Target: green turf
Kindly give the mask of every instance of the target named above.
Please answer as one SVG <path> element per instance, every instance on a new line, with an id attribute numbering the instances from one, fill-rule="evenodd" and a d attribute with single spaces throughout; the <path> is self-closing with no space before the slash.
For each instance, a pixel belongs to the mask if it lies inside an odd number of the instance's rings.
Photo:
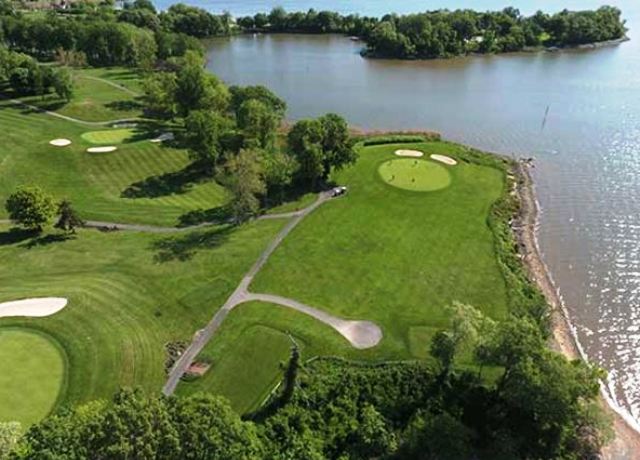
<path id="1" fill-rule="evenodd" d="M 110 144 L 120 144 L 134 137 L 137 133 L 137 129 L 126 128 L 128 129 L 115 129 L 85 132 L 81 136 L 84 140 L 90 143 L 103 145 Z"/>
<path id="2" fill-rule="evenodd" d="M 223 303 L 264 248 L 284 224 L 281 220 L 255 221 L 238 228 L 225 226 L 173 235 L 161 235 L 126 232 L 101 233 L 95 230 L 81 230 L 75 239 L 60 241 L 52 237 L 33 240 L 23 234 L 8 232 L 7 226 L 0 226 L 0 259 L 12 262 L 0 265 L 0 302 L 29 297 L 50 296 L 66 297 L 70 301 L 65 309 L 53 316 L 41 318 L 0 318 L 0 327 L 20 327 L 41 331 L 55 338 L 64 349 L 68 358 L 68 386 L 63 403 L 72 403 L 110 396 L 120 386 L 140 386 L 150 391 L 159 391 L 166 378 L 164 371 L 164 343 L 175 340 L 190 341 L 195 331 L 203 327 Z M 0 385 L 0 401 L 10 397 L 10 391 Z M 7 369 L 3 360 L 2 373 Z M 21 412 L 13 418 L 23 418 Z"/>
<path id="3" fill-rule="evenodd" d="M 0 102 L 0 125 L 6 129 L 0 151 L 0 204 L 20 185 L 36 183 L 59 199 L 68 198 L 86 219 L 166 225 L 176 225 L 184 214 L 203 209 L 210 209 L 222 206 L 228 199 L 225 189 L 214 181 L 194 175 L 187 168 L 190 162 L 186 151 L 146 141 L 128 142 L 119 146 L 117 152 L 100 155 L 89 155 L 85 151 L 90 145 L 80 137 L 88 128 L 43 114 L 26 114 L 21 108 Z M 62 148 L 50 146 L 48 141 L 59 137 L 68 138 L 74 143 L 70 146 Z M 0 209 L 0 219 L 6 216 L 3 205 Z"/>
<path id="4" fill-rule="evenodd" d="M 73 69 L 74 93 L 70 102 L 62 101 L 56 94 L 51 94 L 44 97 L 36 96 L 19 98 L 27 103 L 68 116 L 82 120 L 93 122 L 107 121 L 139 117 L 142 116 L 142 107 L 138 99 L 141 92 L 140 83 L 141 79 L 137 74 L 128 69 L 120 68 L 112 68 L 108 69 Z M 122 89 L 109 84 L 108 81 L 127 88 Z"/>
<path id="5" fill-rule="evenodd" d="M 378 166 L 378 172 L 383 181 L 392 186 L 407 190 L 422 192 L 439 190 L 448 187 L 451 182 L 451 176 L 447 168 L 439 164 L 429 161 L 420 160 L 408 158 L 386 160 Z"/>
<path id="6" fill-rule="evenodd" d="M 347 318 L 373 320 L 382 327 L 384 338 L 376 349 L 376 356 L 398 359 L 421 355 L 414 350 L 429 347 L 428 339 L 410 338 L 410 330 L 414 327 L 442 328 L 448 326 L 448 317 L 444 307 L 456 301 L 471 304 L 497 320 L 505 316 L 507 309 L 507 296 L 505 282 L 495 255 L 493 235 L 487 223 L 490 207 L 502 193 L 505 179 L 503 171 L 464 162 L 451 169 L 452 185 L 436 193 L 416 193 L 389 186 L 379 179 L 377 170 L 380 164 L 393 158 L 397 144 L 364 148 L 356 165 L 335 175 L 334 180 L 349 187 L 349 192 L 345 197 L 328 202 L 303 221 L 274 253 L 251 286 L 251 290 L 283 295 Z M 422 151 L 458 157 L 464 147 L 435 142 L 417 145 Z"/>
<path id="7" fill-rule="evenodd" d="M 62 349 L 50 337 L 24 329 L 0 328 L 0 363 L 2 363 L 2 372 L 0 372 L 0 422 L 19 421 L 24 429 L 38 421 L 49 413 L 54 407 L 65 384 L 65 360 Z"/>
<path id="8" fill-rule="evenodd" d="M 265 398 L 282 376 L 282 364 L 288 361 L 292 344 L 290 336 L 300 348 L 304 360 L 321 355 L 339 355 L 358 359 L 372 356 L 370 352 L 354 350 L 342 336 L 329 327 L 301 313 L 280 306 L 258 302 L 252 302 L 238 306 L 230 313 L 219 332 L 203 351 L 201 356 L 211 360 L 213 365 L 205 376 L 195 381 L 181 383 L 178 389 L 178 394 L 189 394 L 201 391 L 210 391 L 225 396 L 240 414 L 255 409 Z"/>

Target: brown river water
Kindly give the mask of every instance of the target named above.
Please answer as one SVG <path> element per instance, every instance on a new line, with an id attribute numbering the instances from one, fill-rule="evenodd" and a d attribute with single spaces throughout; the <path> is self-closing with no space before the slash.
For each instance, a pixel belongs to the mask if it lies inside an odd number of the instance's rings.
<path id="1" fill-rule="evenodd" d="M 407 62 L 363 59 L 358 53 L 362 45 L 340 36 L 243 36 L 212 42 L 208 51 L 209 69 L 231 84 L 266 84 L 289 103 L 289 116 L 294 119 L 333 111 L 344 115 L 352 124 L 367 128 L 394 129 L 425 128 L 439 131 L 447 138 L 499 153 L 535 158 L 535 181 L 542 212 L 539 233 L 540 246 L 563 299 L 581 346 L 589 358 L 609 371 L 607 384 L 613 401 L 638 422 L 640 418 L 640 35 L 640 3 L 629 0 L 614 1 L 628 21 L 630 41 L 618 46 L 593 50 L 494 56 L 423 62 Z M 310 6 L 376 15 L 386 12 L 384 1 L 300 2 L 300 9 Z M 394 9 L 403 12 L 446 6 L 496 10 L 504 5 L 493 0 L 451 3 L 393 2 Z M 537 8 L 552 12 L 563 6 L 589 9 L 600 5 L 592 0 L 560 2 L 523 0 L 510 2 L 529 15 Z M 241 14 L 268 9 L 272 3 L 265 1 L 215 3 L 220 8 Z M 543 127 L 543 120 L 548 107 L 548 117 Z"/>

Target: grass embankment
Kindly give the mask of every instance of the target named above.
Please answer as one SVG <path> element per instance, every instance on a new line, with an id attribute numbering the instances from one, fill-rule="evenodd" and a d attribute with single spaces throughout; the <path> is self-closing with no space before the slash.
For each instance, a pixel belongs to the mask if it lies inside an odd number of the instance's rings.
<path id="1" fill-rule="evenodd" d="M 138 100 L 141 93 L 141 83 L 138 75 L 130 69 L 116 68 L 103 68 L 73 69 L 74 93 L 71 101 L 67 102 L 61 99 L 55 94 L 48 95 L 43 98 L 39 96 L 22 97 L 18 98 L 26 103 L 67 116 L 90 122 L 97 122 L 142 117 L 142 106 Z M 12 96 L 11 92 L 5 91 L 8 96 Z"/>
<path id="2" fill-rule="evenodd" d="M 361 148 L 360 158 L 356 165 L 335 175 L 335 181 L 350 188 L 345 197 L 326 204 L 307 217 L 287 238 L 271 257 L 250 288 L 254 292 L 265 292 L 287 296 L 346 318 L 372 320 L 382 327 L 384 336 L 380 346 L 358 352 L 333 330 L 297 313 L 258 303 L 241 306 L 231 314 L 217 335 L 204 350 L 201 356 L 212 361 L 210 372 L 201 380 L 182 384 L 179 392 L 186 393 L 207 389 L 227 396 L 239 411 L 254 409 L 283 374 L 278 363 L 287 360 L 286 333 L 290 333 L 301 346 L 304 358 L 320 355 L 333 355 L 369 361 L 415 359 L 427 360 L 431 337 L 439 329 L 448 327 L 447 306 L 457 301 L 473 305 L 495 320 L 503 319 L 507 314 L 509 298 L 497 254 L 494 234 L 489 224 L 492 205 L 505 193 L 506 176 L 504 165 L 494 157 L 478 156 L 462 146 L 441 142 L 429 142 L 409 145 L 428 154 L 443 154 L 462 161 L 455 167 L 443 166 L 451 176 L 451 186 L 437 191 L 419 193 L 396 188 L 384 182 L 377 171 L 380 165 L 395 157 L 394 151 L 405 146 L 397 144 Z M 281 334 L 273 348 L 264 346 L 269 335 Z M 256 341 L 260 342 L 260 351 L 250 346 Z M 254 349 L 253 353 L 234 351 Z M 459 364 L 472 365 L 471 359 Z"/>
<path id="3" fill-rule="evenodd" d="M 0 373 L 0 422 L 13 421 L 18 421 L 25 427 L 37 422 L 49 413 L 58 400 L 59 396 L 63 396 L 66 382 L 66 366 L 64 353 L 60 346 L 54 342 L 51 337 L 25 329 L 0 328 L 0 361 L 4 370 Z"/>
<path id="4" fill-rule="evenodd" d="M 81 230 L 77 238 L 61 241 L 51 237 L 29 238 L 23 233 L 9 232 L 8 226 L 0 226 L 0 258 L 12 263 L 0 265 L 0 302 L 30 297 L 47 296 L 68 297 L 68 307 L 53 316 L 41 318 L 0 318 L 0 330 L 6 327 L 18 327 L 43 332 L 53 337 L 63 348 L 68 358 L 68 386 L 63 403 L 73 403 L 110 396 L 119 386 L 141 386 L 150 391 L 159 391 L 164 381 L 165 342 L 177 340 L 190 340 L 194 332 L 205 324 L 224 301 L 269 241 L 284 223 L 277 220 L 255 222 L 239 228 L 221 227 L 169 236 L 124 232 L 103 233 L 93 230 Z M 16 388 L 0 386 L 0 401 L 10 398 Z M 14 418 L 25 418 L 32 410 L 29 405 L 19 409 Z M 3 371 L 11 377 L 11 367 L 3 367 Z M 51 385 L 44 378 L 42 384 Z"/>

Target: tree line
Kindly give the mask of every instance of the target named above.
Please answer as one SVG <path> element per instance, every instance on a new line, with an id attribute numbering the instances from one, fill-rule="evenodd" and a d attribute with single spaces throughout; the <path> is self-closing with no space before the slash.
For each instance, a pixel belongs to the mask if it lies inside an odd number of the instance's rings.
<path id="1" fill-rule="evenodd" d="M 14 9 L 7 0 L 0 0 L 0 40 L 13 50 L 23 52 L 43 60 L 52 60 L 59 51 L 82 53 L 85 62 L 94 66 L 107 66 L 120 65 L 150 70 L 157 60 L 164 60 L 177 56 L 182 56 L 189 50 L 203 53 L 203 48 L 198 38 L 230 34 L 230 17 L 226 15 L 213 15 L 201 9 L 180 4 L 170 7 L 167 12 L 157 13 L 150 1 L 142 0 L 126 3 L 122 10 L 116 10 L 110 5 L 83 6 L 78 12 L 73 10 L 67 12 L 51 11 L 44 14 L 25 13 Z"/>
<path id="2" fill-rule="evenodd" d="M 571 362 L 546 347 L 545 339 L 534 324 L 522 318 L 495 324 L 472 307 L 454 304 L 450 327 L 434 335 L 430 349 L 432 359 L 429 363 L 359 364 L 333 358 L 320 359 L 301 365 L 297 348 L 293 348 L 282 389 L 259 411 L 241 418 L 221 398 L 202 394 L 186 397 L 145 396 L 141 391 L 122 390 L 110 401 L 98 401 L 58 412 L 29 429 L 21 439 L 13 435 L 0 450 L 11 451 L 10 459 L 62 458 L 219 459 L 305 458 L 467 460 L 471 458 L 499 460 L 522 458 L 578 460 L 595 457 L 608 438 L 607 423 L 597 405 L 599 371 L 580 361 Z M 475 355 L 477 364 L 462 371 L 459 365 L 465 354 Z M 482 365 L 500 369 L 497 378 L 483 378 Z"/>
<path id="3" fill-rule="evenodd" d="M 450 57 L 474 53 L 493 53 L 510 52 L 543 46 L 561 47 L 600 42 L 622 38 L 626 31 L 619 8 L 604 6 L 594 11 L 563 11 L 551 15 L 539 11 L 529 17 L 523 16 L 518 9 L 511 7 L 498 11 L 479 12 L 471 10 L 439 10 L 407 15 L 388 14 L 379 19 L 354 15 L 342 16 L 336 12 L 310 10 L 306 13 L 298 12 L 288 13 L 280 7 L 273 9 L 268 15 L 260 13 L 238 19 L 238 25 L 247 30 L 258 30 L 268 32 L 313 33 L 343 33 L 356 36 L 366 41 L 367 46 L 364 54 L 369 56 L 408 59 L 422 59 Z"/>

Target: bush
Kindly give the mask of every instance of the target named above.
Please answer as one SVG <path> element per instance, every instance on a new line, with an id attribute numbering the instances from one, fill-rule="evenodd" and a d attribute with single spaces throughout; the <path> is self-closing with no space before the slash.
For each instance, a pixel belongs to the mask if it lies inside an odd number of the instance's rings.
<path id="1" fill-rule="evenodd" d="M 402 135 L 394 135 L 378 136 L 370 137 L 364 140 L 363 145 L 366 146 L 370 146 L 387 144 L 406 143 L 421 143 L 427 140 L 425 136 L 419 135 Z"/>

